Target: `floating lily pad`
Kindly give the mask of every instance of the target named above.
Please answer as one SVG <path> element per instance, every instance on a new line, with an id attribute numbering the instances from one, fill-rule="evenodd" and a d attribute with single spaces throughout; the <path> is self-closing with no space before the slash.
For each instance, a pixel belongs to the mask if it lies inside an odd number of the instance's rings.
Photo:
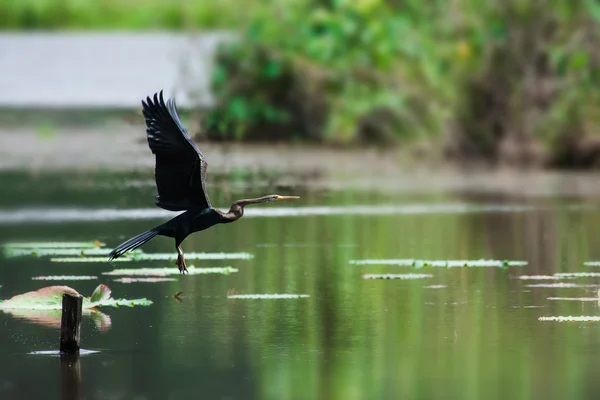
<path id="1" fill-rule="evenodd" d="M 431 278 L 434 276 L 430 274 L 415 274 L 410 273 L 406 274 L 367 274 L 363 275 L 363 279 L 400 279 L 404 280 L 411 279 L 422 279 Z"/>
<path id="2" fill-rule="evenodd" d="M 0 310 L 15 309 L 50 310 L 62 310 L 62 293 L 70 293 L 74 295 L 80 295 L 76 290 L 67 286 L 50 286 L 15 296 L 8 300 L 0 301 Z M 138 305 L 143 306 L 152 304 L 152 301 L 144 298 L 131 300 L 125 299 L 114 299 L 110 297 L 112 291 L 106 285 L 100 284 L 94 291 L 89 298 L 83 297 L 83 309 L 89 309 L 97 307 L 108 306 L 118 307 L 119 306 L 134 306 Z"/>
<path id="3" fill-rule="evenodd" d="M 236 295 L 228 295 L 227 297 L 230 299 L 290 299 L 307 298 L 310 296 L 306 294 L 240 294 Z"/>
<path id="4" fill-rule="evenodd" d="M 600 316 L 553 316 L 545 317 L 543 316 L 538 318 L 539 321 L 543 321 L 566 322 L 595 322 L 600 321 Z"/>
<path id="5" fill-rule="evenodd" d="M 147 277 L 149 278 L 133 278 L 125 277 L 123 278 L 113 279 L 113 281 L 123 283 L 131 283 L 140 282 L 153 283 L 162 282 L 173 281 L 177 281 L 177 279 L 173 278 Z"/>
<path id="6" fill-rule="evenodd" d="M 569 278 L 588 277 L 600 277 L 600 273 L 592 272 L 565 272 L 563 273 L 555 273 L 554 275 L 560 278 Z"/>
<path id="7" fill-rule="evenodd" d="M 106 244 L 98 241 L 91 241 L 87 242 L 10 242 L 3 245 L 4 248 L 10 248 L 15 249 L 19 248 L 32 249 L 39 249 L 46 248 L 50 249 L 65 248 L 91 248 L 104 247 Z"/>
<path id="8" fill-rule="evenodd" d="M 447 268 L 460 267 L 496 267 L 505 268 L 511 266 L 523 266 L 527 265 L 527 261 L 494 260 L 486 260 L 482 259 L 478 260 L 430 260 L 408 259 L 365 259 L 363 260 L 351 260 L 349 264 L 360 265 L 385 265 L 406 266 L 418 268 L 431 267 L 443 267 Z"/>
<path id="9" fill-rule="evenodd" d="M 251 259 L 254 257 L 252 254 L 244 252 L 230 253 L 221 252 L 219 253 L 191 252 L 189 253 L 185 253 L 185 260 L 219 260 L 242 259 Z M 145 253 L 141 252 L 131 256 L 127 253 L 129 257 L 133 258 L 134 261 L 175 261 L 177 258 L 177 252 L 169 253 Z"/>
<path id="10" fill-rule="evenodd" d="M 126 255 L 110 261 L 111 262 L 125 262 L 148 261 L 175 261 L 177 258 L 177 253 L 145 253 L 138 249 L 133 253 L 126 253 Z M 254 257 L 251 253 L 238 252 L 240 253 L 185 253 L 186 260 L 219 260 L 242 259 L 250 259 Z M 63 255 L 78 255 L 78 257 L 58 257 L 49 259 L 52 262 L 59 262 L 63 263 L 74 262 L 78 263 L 82 262 L 99 263 L 104 263 L 108 261 L 107 257 L 110 250 L 105 250 L 105 257 L 88 257 L 92 253 L 72 254 L 60 254 Z M 48 254 L 36 254 L 39 256 Z"/>
<path id="11" fill-rule="evenodd" d="M 108 262 L 107 257 L 60 257 L 56 258 L 51 258 L 50 260 L 51 262 L 68 263 L 104 263 Z M 130 262 L 134 261 L 133 259 L 128 257 L 123 256 L 116 259 L 111 260 L 110 263 L 119 262 Z"/>
<path id="12" fill-rule="evenodd" d="M 32 277 L 32 280 L 91 280 L 98 279 L 98 277 L 96 276 L 84 276 L 64 275 L 57 275 L 53 276 L 42 276 Z"/>
<path id="13" fill-rule="evenodd" d="M 8 257 L 13 257 L 32 256 L 36 257 L 53 256 L 75 256 L 79 257 L 94 256 L 104 256 L 108 257 L 108 254 L 113 250 L 106 248 L 5 248 L 5 255 Z M 141 250 L 137 249 L 128 254 L 128 256 L 133 258 L 137 254 L 141 253 Z M 108 261 L 105 257 L 103 261 Z"/>
<path id="14" fill-rule="evenodd" d="M 600 265 L 600 261 L 587 261 L 589 262 L 584 262 L 584 265 L 591 267 L 599 267 Z"/>
<path id="15" fill-rule="evenodd" d="M 166 268 L 142 268 L 118 269 L 108 272 L 103 272 L 104 275 L 121 275 L 144 276 L 157 276 L 180 275 L 180 273 L 178 269 L 174 267 L 168 267 Z M 238 272 L 238 269 L 229 266 L 225 267 L 215 267 L 197 268 L 191 265 L 187 268 L 189 275 L 206 274 L 223 274 L 228 275 L 235 272 Z"/>
<path id="16" fill-rule="evenodd" d="M 596 287 L 600 286 L 600 285 L 596 284 L 585 284 L 567 283 L 561 282 L 559 283 L 548 283 L 530 284 L 525 286 L 530 287 L 535 287 L 556 288 L 575 288 L 592 287 Z"/>
<path id="17" fill-rule="evenodd" d="M 523 275 L 518 277 L 518 279 L 523 280 L 554 280 L 563 279 L 555 275 Z"/>
<path id="18" fill-rule="evenodd" d="M 564 273 L 556 273 L 552 275 L 523 275 L 518 277 L 518 279 L 525 280 L 551 280 L 572 279 L 586 277 L 600 277 L 600 273 L 591 272 L 566 272 Z"/>
<path id="19" fill-rule="evenodd" d="M 596 302 L 600 301 L 600 297 L 583 297 L 579 298 L 559 297 L 549 297 L 546 299 L 550 300 L 561 301 L 584 301 L 582 302 L 589 301 L 596 301 Z"/>

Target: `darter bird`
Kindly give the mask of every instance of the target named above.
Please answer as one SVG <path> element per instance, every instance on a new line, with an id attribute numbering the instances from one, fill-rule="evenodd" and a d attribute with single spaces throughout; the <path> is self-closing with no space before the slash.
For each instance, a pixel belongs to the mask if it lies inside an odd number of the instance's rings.
<path id="1" fill-rule="evenodd" d="M 185 211 L 167 222 L 135 236 L 114 248 L 109 255 L 109 261 L 118 258 L 128 251 L 138 248 L 158 235 L 174 238 L 176 250 L 178 254 L 176 264 L 181 274 L 188 271 L 181 245 L 185 238 L 192 233 L 207 229 L 217 224 L 235 222 L 244 215 L 244 209 L 247 205 L 300 198 L 296 196 L 282 196 L 274 194 L 261 197 L 235 201 L 226 213 L 212 206 L 206 191 L 205 181 L 207 166 L 205 157 L 195 144 L 179 118 L 174 98 L 169 98 L 165 105 L 162 91 L 141 102 L 146 125 L 147 140 L 151 151 L 155 156 L 155 178 L 158 194 L 155 203 L 158 207 L 171 211 Z"/>

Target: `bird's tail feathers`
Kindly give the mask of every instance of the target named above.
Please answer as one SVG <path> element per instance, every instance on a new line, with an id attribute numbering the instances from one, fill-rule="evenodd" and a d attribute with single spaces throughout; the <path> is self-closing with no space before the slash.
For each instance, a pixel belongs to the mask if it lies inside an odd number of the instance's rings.
<path id="1" fill-rule="evenodd" d="M 153 238 L 160 233 L 160 226 L 147 231 L 141 233 L 133 237 L 119 245 L 115 248 L 109 253 L 109 261 L 117 258 L 121 256 L 128 251 L 135 249 L 144 244 Z"/>

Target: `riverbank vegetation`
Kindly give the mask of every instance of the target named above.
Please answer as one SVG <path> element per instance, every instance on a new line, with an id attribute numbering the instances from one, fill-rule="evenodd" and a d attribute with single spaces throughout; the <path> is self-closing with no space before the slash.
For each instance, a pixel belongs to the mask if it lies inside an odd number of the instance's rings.
<path id="1" fill-rule="evenodd" d="M 423 2 L 416 0 L 317 0 L 253 1 L 243 8 L 230 2 L 174 2 L 160 1 L 119 3 L 111 0 L 98 1 L 93 8 L 86 1 L 1 1 L 0 22 L 6 28 L 27 28 L 236 29 L 241 39 L 219 50 L 212 83 L 219 104 L 205 116 L 206 134 L 212 140 L 292 140 L 342 144 L 407 145 L 422 141 L 441 143 L 448 157 L 518 164 L 540 164 L 559 167 L 591 167 L 600 161 L 600 141 L 597 132 L 600 122 L 600 29 L 600 6 L 593 0 L 569 1 L 510 0 L 485 2 L 467 0 Z"/>

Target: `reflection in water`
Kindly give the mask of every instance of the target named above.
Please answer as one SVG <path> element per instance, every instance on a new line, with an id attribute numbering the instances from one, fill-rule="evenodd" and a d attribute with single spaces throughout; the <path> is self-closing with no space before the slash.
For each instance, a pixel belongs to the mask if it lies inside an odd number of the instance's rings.
<path id="1" fill-rule="evenodd" d="M 54 329 L 60 329 L 61 321 L 61 310 L 43 309 L 16 309 L 2 309 L 1 311 L 20 319 L 26 320 L 35 324 Z M 83 309 L 82 314 L 84 318 L 90 318 L 94 323 L 97 329 L 102 332 L 108 331 L 112 325 L 112 321 L 109 315 L 103 313 L 95 309 Z"/>
<path id="2" fill-rule="evenodd" d="M 60 356 L 61 383 L 62 399 L 65 400 L 79 400 L 82 398 L 81 381 L 81 371 L 80 358 L 78 354 L 74 354 L 68 355 L 64 354 Z"/>
<path id="3" fill-rule="evenodd" d="M 527 200 L 526 206 L 514 208 L 511 200 L 494 200 L 499 207 L 491 209 L 474 199 L 458 199 L 443 195 L 420 199 L 419 208 L 407 206 L 411 212 L 389 212 L 390 198 L 358 200 L 350 191 L 334 199 L 301 197 L 340 213 L 322 214 L 309 212 L 273 218 L 266 214 L 241 221 L 238 227 L 190 236 L 187 251 L 252 252 L 253 259 L 204 261 L 202 266 L 219 267 L 230 265 L 238 270 L 236 274 L 175 276 L 170 281 L 115 283 L 127 298 L 147 297 L 154 302 L 152 307 L 106 310 L 115 324 L 103 335 L 96 329 L 83 330 L 82 343 L 93 349 L 111 349 L 84 360 L 82 398 L 123 398 L 340 399 L 531 399 L 592 398 L 600 388 L 596 375 L 600 365 L 600 324 L 576 322 L 565 325 L 537 319 L 552 316 L 600 315 L 595 301 L 555 301 L 548 297 L 584 298 L 596 295 L 587 287 L 526 287 L 538 281 L 516 279 L 522 275 L 553 275 L 559 272 L 590 272 L 583 262 L 600 259 L 598 240 L 600 214 L 597 209 L 569 207 L 560 202 Z M 35 326 L 0 313 L 0 359 L 0 375 L 14 387 L 28 389 L 29 398 L 43 398 L 60 380 L 50 365 L 24 359 L 22 354 L 56 343 L 56 331 Z M 0 231 L 0 240 L 101 240 L 111 245 L 145 227 L 149 221 L 119 218 L 97 221 L 76 218 L 56 224 L 31 222 Z M 3 297 L 31 289 L 31 276 L 78 273 L 105 279 L 112 266 L 102 263 L 52 263 L 48 258 L 3 259 L 0 274 Z M 351 265 L 350 260 L 379 260 L 420 259 L 431 260 L 525 260 L 528 266 L 499 268 L 431 268 L 427 280 L 363 280 L 363 274 L 405 274 L 423 272 L 404 265 Z M 102 204 L 94 197 L 71 207 L 104 209 L 114 203 L 129 210 L 149 205 L 125 203 L 137 192 L 109 193 Z M 227 299 L 228 294 L 308 294 L 301 299 Z M 352 213 L 356 204 L 382 204 L 381 214 Z M 147 253 L 170 251 L 173 243 L 159 240 L 143 248 Z M 600 276 L 582 276 L 565 282 L 587 285 L 600 284 Z M 130 268 L 166 268 L 165 261 L 143 261 Z M 94 282 L 77 281 L 79 291 L 93 290 Z M 184 291 L 182 303 L 172 295 Z M 465 208 L 466 203 L 482 207 Z M 213 198 L 223 195 L 216 189 Z"/>

